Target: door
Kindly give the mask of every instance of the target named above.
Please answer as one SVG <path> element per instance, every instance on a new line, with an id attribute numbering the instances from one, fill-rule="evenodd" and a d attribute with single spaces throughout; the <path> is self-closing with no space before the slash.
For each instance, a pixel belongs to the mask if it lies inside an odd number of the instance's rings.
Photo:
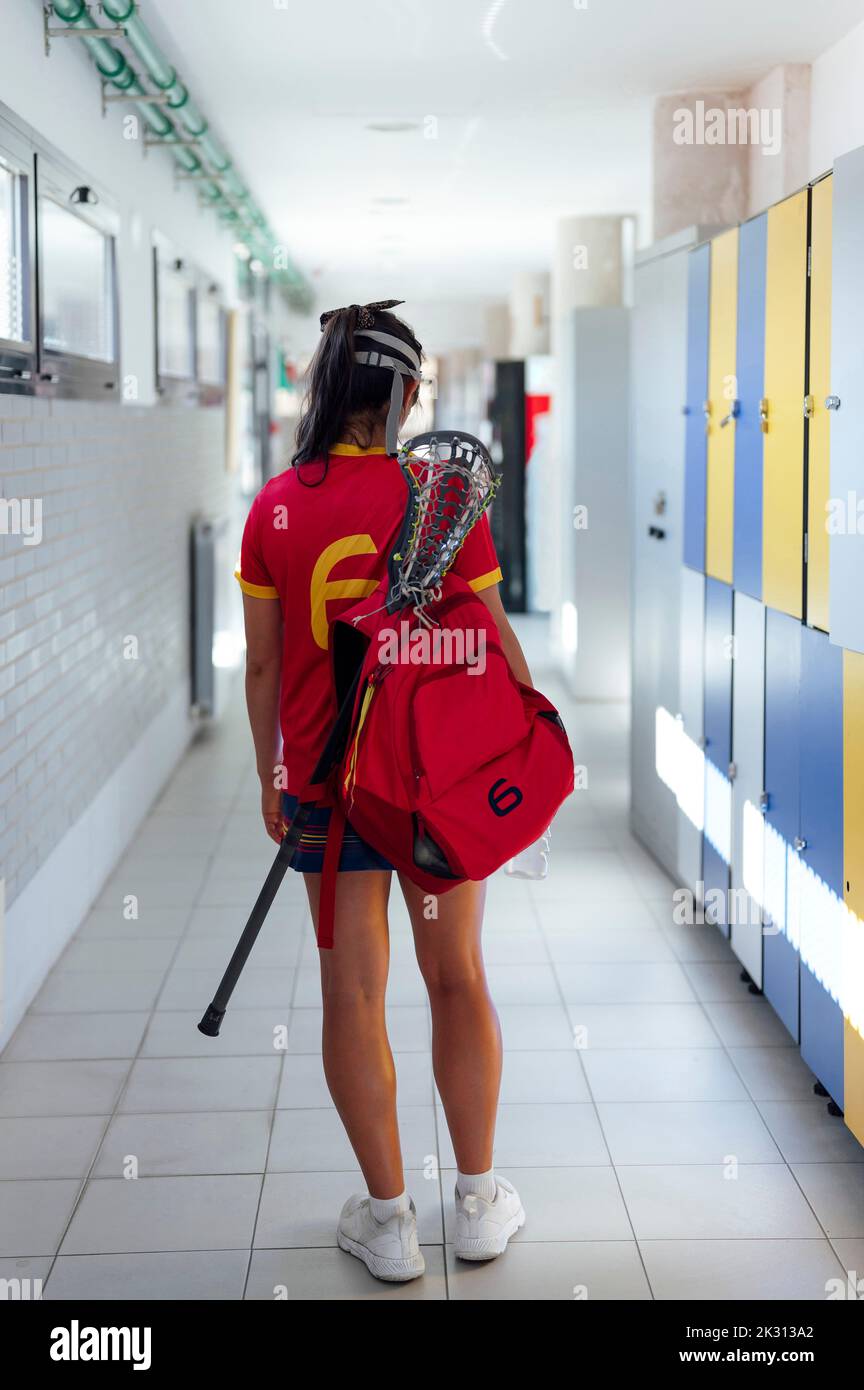
<path id="1" fill-rule="evenodd" d="M 703 846 L 703 877 L 706 899 L 706 918 L 715 922 L 728 937 L 728 908 L 729 866 L 731 855 L 731 784 L 729 778 L 731 755 L 733 642 L 733 590 L 716 579 L 705 577 L 705 677 L 704 708 L 705 800 Z"/>
<path id="2" fill-rule="evenodd" d="M 841 1003 L 844 1015 L 844 1121 L 864 1145 L 864 655 L 847 650 L 843 654 L 843 791 L 844 895 L 847 912 L 844 921 L 843 966 Z"/>
<path id="3" fill-rule="evenodd" d="M 495 362 L 495 396 L 490 410 L 502 475 L 502 486 L 491 511 L 492 531 L 504 578 L 501 587 L 504 606 L 510 612 L 525 612 L 525 467 L 526 451 L 525 364 L 522 360 Z"/>
<path id="4" fill-rule="evenodd" d="M 798 883 L 800 935 L 801 1051 L 804 1059 L 839 1106 L 843 1106 L 844 1021 L 841 1003 L 843 919 L 843 662 L 841 649 L 831 645 L 825 633 L 805 627 L 801 631 L 800 856 L 792 860 Z"/>
<path id="5" fill-rule="evenodd" d="M 684 446 L 685 418 L 681 413 L 681 392 L 686 370 L 686 341 L 688 254 L 686 249 L 637 261 L 631 329 L 632 427 L 630 434 L 630 482 L 633 567 L 631 581 L 631 727 L 630 731 L 631 827 L 673 876 L 677 871 L 678 812 L 672 777 L 662 762 L 665 735 L 673 731 L 674 717 L 679 708 L 677 663 L 666 658 L 678 649 L 683 485 L 681 459 Z"/>
<path id="6" fill-rule="evenodd" d="M 864 319 L 864 258 L 862 254 L 862 226 L 864 222 L 864 147 L 836 160 L 833 174 L 831 332 L 831 392 L 840 403 L 831 413 L 830 492 L 838 512 L 829 536 L 829 631 L 832 642 L 857 652 L 864 652 L 864 515 L 862 479 L 862 460 L 864 456 L 864 355 L 860 349 Z"/>
<path id="7" fill-rule="evenodd" d="M 764 882 L 766 921 L 763 939 L 763 991 L 793 1038 L 799 1039 L 799 942 L 798 899 L 796 893 L 795 843 L 799 836 L 800 812 L 799 796 L 801 623 L 789 616 L 768 608 L 766 615 L 765 683 L 765 788 L 766 792 Z"/>
<path id="8" fill-rule="evenodd" d="M 807 623 L 825 632 L 829 629 L 828 532 L 828 510 L 831 493 L 831 411 L 826 403 L 831 395 L 831 209 L 832 179 L 830 175 L 814 185 L 810 192 L 810 331 L 807 374 L 807 517 Z"/>
<path id="9" fill-rule="evenodd" d="M 763 437 L 759 407 L 764 394 L 766 244 L 767 238 L 767 215 L 763 214 L 741 226 L 739 236 L 737 329 L 737 356 L 738 415 L 735 425 L 734 538 L 734 587 L 758 600 L 762 598 L 762 529 Z"/>
<path id="10" fill-rule="evenodd" d="M 831 389 L 831 347 L 832 177 L 828 176 L 813 186 L 811 192 L 809 345 L 807 410 L 808 414 L 807 552 L 807 601 L 806 616 L 808 624 L 827 632 L 829 628 L 829 537 L 827 523 L 830 492 L 830 427 L 832 412 L 827 405 Z"/>
<path id="11" fill-rule="evenodd" d="M 703 741 L 704 735 L 704 636 L 705 580 L 703 575 L 684 566 L 681 571 L 679 670 L 679 724 L 676 787 L 678 807 L 678 872 L 682 883 L 701 898 L 705 779 Z"/>
<path id="12" fill-rule="evenodd" d="M 808 194 L 807 189 L 767 210 L 765 376 L 765 425 L 763 464 L 763 600 L 767 606 L 802 619 L 803 611 L 804 463 L 805 423 L 804 411 L 807 286 L 807 240 Z"/>
<path id="13" fill-rule="evenodd" d="M 685 416 L 685 476 L 683 558 L 686 566 L 704 573 L 705 563 L 707 407 L 708 387 L 708 337 L 709 331 L 710 243 L 705 243 L 690 253 L 688 281 L 687 360 Z"/>
<path id="14" fill-rule="evenodd" d="M 738 257 L 738 227 L 713 238 L 711 245 L 710 269 L 709 370 L 707 415 L 707 464 L 705 565 L 706 574 L 731 585 L 733 573 L 735 417 L 737 412 L 736 339 Z"/>
<path id="15" fill-rule="evenodd" d="M 760 602 L 737 591 L 734 598 L 734 637 L 732 738 L 732 844 L 730 914 L 730 937 L 732 949 L 755 983 L 762 987 L 762 929 L 761 914 L 764 897 L 764 821 L 761 799 L 764 786 L 765 688 L 765 609 Z"/>

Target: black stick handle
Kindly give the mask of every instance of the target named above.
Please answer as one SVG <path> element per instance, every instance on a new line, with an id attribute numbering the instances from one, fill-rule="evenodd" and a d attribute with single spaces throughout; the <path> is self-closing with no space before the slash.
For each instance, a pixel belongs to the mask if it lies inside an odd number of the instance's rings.
<path id="1" fill-rule="evenodd" d="M 274 861 L 211 1003 L 197 1026 L 199 1031 L 208 1036 L 218 1036 L 230 998 L 295 852 L 312 807 L 312 803 L 308 805 L 301 804 L 296 811 L 290 827 L 283 838 Z"/>

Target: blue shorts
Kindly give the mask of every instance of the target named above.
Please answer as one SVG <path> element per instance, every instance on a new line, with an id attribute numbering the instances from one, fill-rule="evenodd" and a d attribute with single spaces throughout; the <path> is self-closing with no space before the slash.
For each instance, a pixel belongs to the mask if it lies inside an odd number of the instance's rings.
<path id="1" fill-rule="evenodd" d="M 295 871 L 307 873 L 321 873 L 331 813 L 330 807 L 316 807 L 312 811 L 303 833 L 291 866 Z M 392 870 L 394 866 L 361 838 L 347 821 L 345 827 L 338 871 Z M 297 805 L 297 798 L 283 791 L 282 800 L 283 815 L 286 823 L 290 823 Z"/>

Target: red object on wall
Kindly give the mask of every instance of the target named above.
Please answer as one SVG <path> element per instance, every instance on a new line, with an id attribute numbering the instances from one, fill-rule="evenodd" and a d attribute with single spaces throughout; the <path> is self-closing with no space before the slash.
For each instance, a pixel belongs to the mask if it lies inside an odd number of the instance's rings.
<path id="1" fill-rule="evenodd" d="M 551 407 L 551 394 L 526 394 L 525 400 L 526 418 L 526 467 L 530 460 L 534 449 L 536 434 L 535 420 L 538 415 L 548 413 Z"/>

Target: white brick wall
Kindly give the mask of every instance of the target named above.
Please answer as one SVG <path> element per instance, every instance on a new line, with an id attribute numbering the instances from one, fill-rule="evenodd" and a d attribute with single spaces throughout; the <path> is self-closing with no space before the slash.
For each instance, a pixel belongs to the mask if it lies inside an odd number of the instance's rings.
<path id="1" fill-rule="evenodd" d="M 6 902 L 11 905 L 68 828 L 78 819 L 166 701 L 189 676 L 189 521 L 196 512 L 231 515 L 234 486 L 224 467 L 223 411 L 37 400 L 0 394 L 0 492 L 4 498 L 42 498 L 42 540 L 28 545 L 20 535 L 0 535 L 0 875 L 6 878 Z M 138 659 L 124 659 L 124 639 L 137 638 Z"/>

